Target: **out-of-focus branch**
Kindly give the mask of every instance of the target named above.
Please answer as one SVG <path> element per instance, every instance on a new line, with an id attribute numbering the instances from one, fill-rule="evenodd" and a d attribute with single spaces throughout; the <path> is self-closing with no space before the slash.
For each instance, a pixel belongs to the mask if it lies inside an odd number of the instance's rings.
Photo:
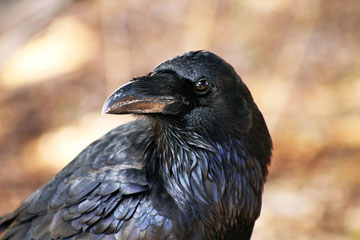
<path id="1" fill-rule="evenodd" d="M 127 1 L 107 0 L 100 0 L 99 2 L 101 26 L 101 32 L 104 45 L 103 44 L 105 71 L 106 85 L 107 93 L 109 94 L 119 86 L 119 80 L 127 80 L 131 79 L 131 74 L 130 53 L 131 49 L 128 28 L 126 19 L 128 14 Z"/>

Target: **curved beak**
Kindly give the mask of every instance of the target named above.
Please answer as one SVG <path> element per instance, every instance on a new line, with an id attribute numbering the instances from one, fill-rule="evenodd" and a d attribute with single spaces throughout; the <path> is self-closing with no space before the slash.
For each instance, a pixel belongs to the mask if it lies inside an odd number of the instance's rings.
<path id="1" fill-rule="evenodd" d="M 103 106 L 102 111 L 103 114 L 117 114 L 140 113 L 161 113 L 167 105 L 175 102 L 175 98 L 170 96 L 156 96 L 149 94 L 144 91 L 140 91 L 139 89 L 135 87 L 138 82 L 144 80 L 140 79 L 136 79 L 124 85 L 111 94 L 106 101 Z"/>

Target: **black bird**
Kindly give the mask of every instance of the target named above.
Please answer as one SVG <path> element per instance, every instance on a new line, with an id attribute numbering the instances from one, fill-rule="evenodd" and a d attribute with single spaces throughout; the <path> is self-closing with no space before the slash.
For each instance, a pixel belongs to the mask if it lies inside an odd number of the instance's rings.
<path id="1" fill-rule="evenodd" d="M 255 221 L 259 217 L 264 183 L 268 174 L 272 145 L 271 138 L 262 115 L 253 100 L 250 92 L 232 67 L 221 58 L 210 52 L 197 51 L 187 53 L 162 63 L 148 75 L 134 79 L 114 92 L 106 101 L 103 108 L 103 113 L 118 114 L 132 113 L 140 117 L 136 121 L 117 127 L 85 149 L 47 184 L 35 192 L 12 213 L 0 218 L 0 232 L 3 239 L 42 239 L 241 239 L 250 239 Z"/>

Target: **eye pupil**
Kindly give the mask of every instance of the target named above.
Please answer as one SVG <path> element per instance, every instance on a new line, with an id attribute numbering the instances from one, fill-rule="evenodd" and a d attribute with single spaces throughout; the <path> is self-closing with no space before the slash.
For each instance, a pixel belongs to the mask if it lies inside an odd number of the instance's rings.
<path id="1" fill-rule="evenodd" d="M 195 85 L 195 89 L 199 92 L 205 92 L 209 87 L 209 82 L 206 80 L 200 80 L 198 81 L 197 81 Z"/>

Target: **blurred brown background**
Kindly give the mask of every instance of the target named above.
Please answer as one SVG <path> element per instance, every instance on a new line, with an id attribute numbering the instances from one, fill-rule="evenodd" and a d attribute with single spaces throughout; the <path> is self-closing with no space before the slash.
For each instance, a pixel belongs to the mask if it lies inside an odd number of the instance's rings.
<path id="1" fill-rule="evenodd" d="M 109 93 L 133 77 L 147 73 L 160 62 L 190 50 L 204 49 L 213 51 L 232 64 L 247 84 L 266 119 L 274 140 L 274 153 L 269 179 L 265 188 L 262 214 L 256 225 L 253 239 L 360 239 L 360 23 L 360 5 L 358 0 L 338 1 L 314 0 L 293 1 L 287 0 L 208 0 L 204 1 L 128 0 L 119 1 L 115 0 L 2 0 L 0 6 L 0 215 L 12 210 L 32 192 L 50 179 L 87 145 L 114 127 L 130 120 L 132 116 L 102 116 L 100 112 L 103 103 Z"/>

